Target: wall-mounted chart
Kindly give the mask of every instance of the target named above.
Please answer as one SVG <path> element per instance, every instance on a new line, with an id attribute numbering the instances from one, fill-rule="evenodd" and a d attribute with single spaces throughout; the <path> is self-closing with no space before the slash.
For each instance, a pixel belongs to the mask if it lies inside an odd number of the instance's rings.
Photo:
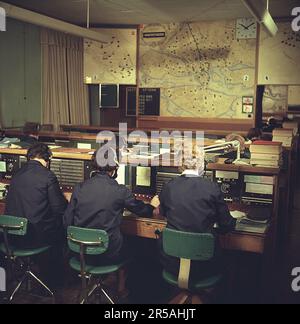
<path id="1" fill-rule="evenodd" d="M 253 97 L 255 93 L 255 86 L 256 39 L 236 40 L 236 21 L 224 21 L 222 22 L 180 23 L 158 25 L 147 25 L 141 30 L 140 67 L 140 86 L 148 88 L 161 88 L 161 101 L 160 116 L 217 118 L 232 118 L 249 119 L 249 115 L 244 113 L 242 99 L 246 96 Z"/>
<path id="2" fill-rule="evenodd" d="M 264 29 L 262 29 L 260 41 L 259 70 L 259 84 L 277 85 L 280 84 L 300 84 L 300 33 L 295 33 L 291 27 L 291 23 L 278 23 L 279 31 L 275 37 L 270 37 Z"/>
<path id="3" fill-rule="evenodd" d="M 300 112 L 300 85 L 296 86 L 289 86 L 288 89 L 288 109 L 291 113 L 291 111 Z"/>
<path id="4" fill-rule="evenodd" d="M 288 86 L 273 86 L 267 85 L 265 89 L 263 97 L 263 113 L 266 114 L 282 114 L 286 112 L 287 111 L 288 101 Z"/>
<path id="5" fill-rule="evenodd" d="M 84 70 L 85 82 L 89 84 L 98 84 L 102 83 L 113 84 L 136 84 L 136 70 L 137 48 L 137 33 L 136 29 L 101 29 L 101 33 L 108 35 L 111 39 L 110 43 L 104 44 L 86 39 L 84 42 Z"/>

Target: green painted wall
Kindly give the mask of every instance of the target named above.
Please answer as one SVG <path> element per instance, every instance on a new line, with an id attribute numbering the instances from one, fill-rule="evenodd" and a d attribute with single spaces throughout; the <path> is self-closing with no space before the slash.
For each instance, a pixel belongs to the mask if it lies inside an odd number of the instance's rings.
<path id="1" fill-rule="evenodd" d="M 7 31 L 0 34 L 0 121 L 3 127 L 16 127 L 24 125 L 26 121 L 41 122 L 41 56 L 40 33 L 39 27 L 14 20 L 9 19 L 7 23 Z"/>

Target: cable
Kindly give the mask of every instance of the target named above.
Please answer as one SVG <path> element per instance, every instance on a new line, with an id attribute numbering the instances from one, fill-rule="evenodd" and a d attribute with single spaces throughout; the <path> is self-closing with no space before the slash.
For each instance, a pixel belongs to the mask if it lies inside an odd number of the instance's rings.
<path id="1" fill-rule="evenodd" d="M 87 29 L 91 28 L 90 27 L 90 0 L 87 0 Z"/>

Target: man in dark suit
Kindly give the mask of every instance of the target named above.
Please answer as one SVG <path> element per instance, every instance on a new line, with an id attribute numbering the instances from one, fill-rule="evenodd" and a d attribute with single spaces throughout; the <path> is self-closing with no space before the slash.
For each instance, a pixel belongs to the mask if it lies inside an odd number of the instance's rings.
<path id="1" fill-rule="evenodd" d="M 67 202 L 60 189 L 58 181 L 54 173 L 49 170 L 50 161 L 52 154 L 47 145 L 41 143 L 37 143 L 28 150 L 27 157 L 28 162 L 19 170 L 13 178 L 11 183 L 6 201 L 6 207 L 5 214 L 25 218 L 29 221 L 28 233 L 25 238 L 18 238 L 17 243 L 19 240 L 23 247 L 50 244 L 54 244 L 60 236 L 58 233 L 62 233 L 63 228 L 62 223 L 63 215 L 67 206 Z"/>
<path id="2" fill-rule="evenodd" d="M 41 143 L 37 143 L 28 150 L 27 157 L 28 162 L 19 170 L 13 178 L 10 186 L 6 202 L 6 208 L 5 213 L 12 216 L 21 217 L 28 219 L 28 231 L 26 237 L 17 237 L 13 239 L 13 244 L 21 248 L 36 248 L 40 246 L 50 245 L 52 248 L 41 264 L 44 273 L 49 286 L 53 287 L 62 283 L 62 272 L 63 266 L 62 251 L 64 235 L 63 226 L 63 215 L 67 206 L 67 202 L 60 189 L 58 181 L 54 173 L 49 170 L 50 161 L 52 154 L 47 145 Z"/>
<path id="3" fill-rule="evenodd" d="M 92 161 L 93 168 L 95 171 L 90 179 L 81 184 L 77 185 L 74 190 L 70 203 L 64 215 L 64 221 L 65 227 L 74 225 L 79 227 L 104 230 L 108 233 L 110 241 L 109 248 L 104 257 L 109 262 L 118 262 L 126 253 L 123 243 L 124 239 L 120 229 L 123 218 L 124 209 L 128 209 L 131 212 L 138 215 L 148 217 L 152 217 L 154 209 L 152 206 L 136 199 L 130 190 L 125 185 L 119 185 L 117 181 L 118 164 L 117 159 L 108 165 L 101 167 L 97 160 L 98 150 L 94 155 Z M 103 257 L 101 261 L 103 264 Z"/>
<path id="4" fill-rule="evenodd" d="M 202 177 L 204 171 L 203 164 L 203 158 L 196 155 L 188 159 L 183 162 L 182 175 L 166 184 L 160 195 L 160 214 L 166 218 L 168 223 L 167 227 L 174 230 L 192 233 L 215 233 L 214 226 L 217 223 L 219 233 L 227 233 L 235 230 L 236 221 L 231 215 L 218 185 L 207 180 Z M 221 270 L 220 265 L 220 252 L 217 247 L 214 260 L 210 262 L 193 262 L 191 272 L 192 278 L 197 278 L 209 276 Z M 161 260 L 163 265 L 166 270 L 178 276 L 179 268 L 179 260 L 168 256 L 164 253 L 161 240 L 160 242 Z"/>
<path id="5" fill-rule="evenodd" d="M 20 145 L 25 148 L 28 148 L 38 143 L 39 139 L 39 133 L 41 126 L 39 123 L 31 123 L 29 122 L 24 125 L 23 130 L 24 135 L 21 138 L 21 140 Z"/>
<path id="6" fill-rule="evenodd" d="M 75 187 L 70 203 L 64 216 L 64 221 L 65 227 L 72 226 L 76 226 L 85 228 L 105 230 L 109 236 L 109 245 L 108 250 L 103 256 L 91 257 L 87 257 L 87 263 L 98 265 L 120 263 L 128 258 L 130 254 L 130 250 L 127 243 L 122 235 L 120 227 L 123 219 L 123 215 L 125 208 L 134 214 L 146 217 L 152 217 L 154 209 L 151 205 L 137 200 L 132 193 L 126 186 L 120 185 L 116 181 L 118 169 L 117 153 L 111 148 L 106 156 L 108 160 L 106 165 L 100 163 L 99 156 L 101 153 L 101 149 L 94 153 L 92 161 L 93 167 L 95 171 L 90 179 Z M 119 286 L 118 288 L 119 294 L 123 294 L 125 290 L 125 268 L 119 272 Z M 112 157 L 112 161 L 109 160 L 108 156 Z"/>

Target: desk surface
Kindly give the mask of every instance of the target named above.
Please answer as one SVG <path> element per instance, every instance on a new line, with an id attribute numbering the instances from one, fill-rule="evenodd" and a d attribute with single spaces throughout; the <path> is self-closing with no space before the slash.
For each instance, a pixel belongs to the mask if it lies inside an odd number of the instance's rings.
<path id="1" fill-rule="evenodd" d="M 222 162 L 220 163 L 209 164 L 207 168 L 210 170 L 231 171 L 242 172 L 259 174 L 272 175 L 278 175 L 282 171 L 278 168 L 270 168 L 256 167 L 244 165 L 227 165 Z M 53 158 L 67 159 L 86 160 L 91 160 L 91 155 L 87 153 L 92 150 L 69 148 L 61 148 L 57 149 L 52 149 L 53 154 Z M 25 156 L 28 150 L 24 149 L 20 149 L 0 148 L 0 154 L 9 154 Z"/>
<path id="2" fill-rule="evenodd" d="M 222 248 L 228 250 L 234 250 L 238 251 L 255 253 L 259 254 L 263 254 L 265 250 L 265 241 L 266 235 L 262 235 L 242 232 L 234 232 L 229 234 L 225 235 L 219 237 Z M 134 236 L 142 238 L 153 239 L 158 239 L 156 232 L 158 231 L 162 232 L 168 223 L 165 220 L 142 218 L 131 215 L 132 216 L 124 216 L 123 222 L 121 226 L 123 234 L 130 236 Z M 0 214 L 3 214 L 5 209 L 5 201 L 0 201 Z"/>
<path id="3" fill-rule="evenodd" d="M 259 234 L 244 232 L 240 232 L 236 231 L 229 234 L 219 236 L 221 247 L 226 250 L 231 250 L 261 254 L 265 253 L 265 241 L 268 234 Z M 130 216 L 124 216 L 124 220 L 121 226 L 123 233 L 130 236 L 134 236 L 151 239 L 158 239 L 157 231 L 162 232 L 165 228 L 167 224 L 165 220 L 142 218 L 132 215 Z"/>
<path id="4" fill-rule="evenodd" d="M 74 131 L 68 132 L 67 131 L 57 132 L 44 131 L 39 133 L 40 138 L 45 139 L 50 138 L 59 140 L 80 141 L 92 141 L 96 143 L 96 140 L 107 140 L 107 136 L 101 136 L 97 134 L 93 134 L 77 132 Z M 173 137 L 167 138 L 166 136 L 164 139 L 160 138 L 156 139 L 156 138 L 152 139 L 148 137 L 144 138 L 139 136 L 132 136 L 131 134 L 130 139 L 133 141 L 144 141 L 148 143 L 169 143 L 167 142 L 173 143 L 174 139 Z M 18 138 L 24 136 L 23 130 L 14 129 L 10 129 L 5 131 L 6 136 L 12 137 L 16 137 Z M 206 146 L 215 144 L 215 140 L 205 139 L 205 144 Z M 108 130 L 103 127 L 102 131 L 108 131 L 117 132 L 117 130 Z M 130 132 L 134 130 L 128 130 Z"/>

